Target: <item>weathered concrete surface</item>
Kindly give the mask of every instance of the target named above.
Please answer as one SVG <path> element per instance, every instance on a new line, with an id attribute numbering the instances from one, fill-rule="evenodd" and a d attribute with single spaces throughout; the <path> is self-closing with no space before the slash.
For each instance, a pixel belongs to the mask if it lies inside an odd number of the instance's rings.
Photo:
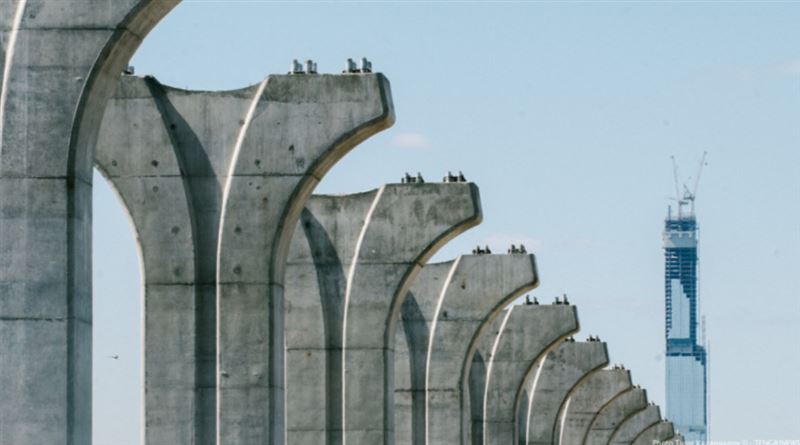
<path id="1" fill-rule="evenodd" d="M 292 244 L 287 291 L 288 310 L 287 314 L 287 364 L 289 369 L 288 384 L 289 443 L 327 443 L 374 444 L 393 443 L 394 348 L 396 321 L 410 285 L 429 257 L 454 236 L 479 223 L 482 217 L 477 186 L 467 183 L 425 184 L 387 185 L 375 191 L 349 196 L 316 196 L 309 203 Z"/>
<path id="2" fill-rule="evenodd" d="M 91 199 L 92 163 L 96 134 L 107 100 L 123 67 L 151 28 L 173 8 L 178 0 L 93 0 L 0 0 L 0 193 L 0 377 L 0 443 L 17 445 L 36 444 L 88 444 L 91 439 L 91 323 Z"/>
<path id="3" fill-rule="evenodd" d="M 480 349 L 484 358 L 488 357 L 482 416 L 484 444 L 516 444 L 518 439 L 517 419 L 519 407 L 527 402 L 521 400 L 527 377 L 543 358 L 562 343 L 565 338 L 579 329 L 576 307 L 567 305 L 522 305 L 510 307 L 506 315 L 498 327 L 482 339 Z"/>
<path id="4" fill-rule="evenodd" d="M 149 444 L 214 444 L 219 420 L 219 444 L 283 443 L 283 324 L 282 287 L 286 245 L 302 205 L 324 172 L 356 144 L 394 122 L 388 82 L 381 74 L 371 75 L 310 75 L 270 76 L 256 86 L 228 92 L 192 92 L 163 86 L 154 79 L 123 76 L 108 107 L 99 136 L 96 164 L 120 194 L 136 227 L 144 269 L 145 399 L 145 437 Z"/>
<path id="5" fill-rule="evenodd" d="M 495 260 L 483 260 L 475 256 L 460 257 L 454 270 L 459 272 L 448 277 L 447 291 L 441 298 L 428 335 L 427 365 L 425 380 L 427 391 L 425 396 L 426 422 L 426 444 L 470 444 L 471 418 L 469 392 L 469 377 L 473 356 L 478 347 L 481 336 L 486 332 L 505 306 L 515 297 L 539 285 L 533 256 L 516 254 L 527 259 L 528 264 L 511 256 L 500 256 Z M 486 267 L 486 261 L 496 262 L 497 266 L 509 270 L 505 273 L 494 267 Z M 500 282 L 492 282 L 502 276 Z M 419 289 L 416 293 L 425 292 Z"/>
<path id="6" fill-rule="evenodd" d="M 594 419 L 583 443 L 587 445 L 608 445 L 612 435 L 617 428 L 626 420 L 635 413 L 644 409 L 648 406 L 647 401 L 646 391 L 637 387 L 635 387 L 619 394 L 602 409 Z"/>
<path id="7" fill-rule="evenodd" d="M 483 415 L 484 399 L 486 386 L 487 366 L 486 359 L 479 348 L 473 355 L 473 359 L 470 368 L 468 383 L 469 399 L 468 397 L 469 419 L 471 424 L 468 436 L 469 441 L 469 445 L 483 445 Z M 491 335 L 495 335 L 499 329 L 500 324 L 497 319 L 492 324 Z M 500 320 L 504 319 L 505 315 L 501 315 Z"/>
<path id="8" fill-rule="evenodd" d="M 652 445 L 664 442 L 673 438 L 675 434 L 673 424 L 667 420 L 663 420 L 655 424 L 646 429 L 635 438 L 632 445 Z"/>
<path id="9" fill-rule="evenodd" d="M 267 440 L 266 422 L 274 423 L 273 444 L 283 444 L 284 363 L 283 286 L 285 262 L 290 240 L 307 197 L 328 169 L 352 147 L 373 133 L 392 124 L 394 116 L 386 83 L 369 74 L 371 82 L 359 76 L 324 76 L 309 76 L 305 84 L 286 85 L 279 81 L 273 91 L 270 80 L 264 87 L 264 99 L 254 106 L 249 126 L 256 131 L 246 132 L 239 142 L 223 193 L 217 266 L 218 274 L 218 438 L 219 444 L 260 444 Z M 365 99 L 383 98 L 373 102 L 369 114 L 362 109 Z M 354 126 L 366 114 L 373 119 Z M 347 87 L 335 88 L 337 82 L 343 82 Z M 265 261 L 253 263 L 260 255 Z M 286 157 L 286 150 L 294 154 Z"/>
<path id="10" fill-rule="evenodd" d="M 632 387 L 630 371 L 619 368 L 601 370 L 593 374 L 581 384 L 577 388 L 569 400 L 568 404 L 559 416 L 559 425 L 556 429 L 559 433 L 559 439 L 556 443 L 565 445 L 572 444 L 582 444 L 585 439 L 591 425 L 600 411 L 618 395 Z"/>
<path id="11" fill-rule="evenodd" d="M 469 440 L 469 445 L 484 445 L 484 417 L 487 386 L 493 348 L 506 324 L 514 306 L 508 306 L 495 318 L 483 334 L 478 339 L 468 377 L 469 405 L 465 408 L 469 408 L 470 415 Z"/>
<path id="12" fill-rule="evenodd" d="M 659 422 L 661 418 L 659 407 L 653 404 L 649 404 L 646 408 L 637 412 L 621 423 L 613 433 L 609 442 L 610 445 L 628 445 L 632 444 L 636 437 L 649 427 Z"/>
<path id="13" fill-rule="evenodd" d="M 536 374 L 532 380 L 529 403 L 527 443 L 531 445 L 551 445 L 559 442 L 560 431 L 557 429 L 559 416 L 577 387 L 593 374 L 608 364 L 608 356 L 606 344 L 598 341 L 581 342 L 565 341 L 559 347 L 548 354 L 537 366 Z"/>
<path id="14" fill-rule="evenodd" d="M 369 230 L 365 230 L 360 239 L 360 267 L 351 269 L 346 297 L 344 325 L 344 407 L 345 443 L 368 445 L 393 442 L 393 409 L 394 381 L 393 345 L 395 338 L 395 330 L 401 306 L 413 279 L 430 256 L 449 239 L 466 229 L 479 223 L 482 217 L 476 187 L 468 184 L 445 184 L 428 186 L 443 191 L 435 200 L 430 200 L 426 206 L 414 201 L 385 200 L 386 206 L 375 208 Z M 465 190 L 457 194 L 458 189 L 468 189 L 472 191 L 470 200 Z M 393 293 L 382 295 L 378 292 L 385 289 Z M 384 431 L 373 431 L 382 425 Z"/>
<path id="15" fill-rule="evenodd" d="M 503 307 L 538 284 L 534 255 L 466 255 L 449 262 L 426 265 L 415 281 L 401 309 L 402 328 L 396 331 L 395 366 L 395 396 L 396 444 L 426 444 L 425 428 L 427 415 L 426 403 L 435 402 L 434 425 L 434 443 L 459 443 L 462 420 L 468 420 L 469 412 L 464 412 L 462 399 L 466 394 L 462 389 L 462 383 L 455 379 L 446 383 L 454 386 L 426 391 L 426 376 L 429 370 L 434 373 L 461 372 L 465 363 L 471 363 L 473 350 L 468 340 L 480 335 L 480 331 L 490 324 Z M 431 346 L 437 349 L 435 353 L 428 351 Z"/>
<path id="16" fill-rule="evenodd" d="M 469 403 L 468 407 L 470 416 L 469 437 L 469 445 L 483 445 L 485 437 L 484 433 L 486 404 L 486 397 L 488 378 L 491 367 L 494 346 L 498 341 L 515 306 L 508 306 L 492 322 L 486 331 L 478 338 L 476 350 L 474 353 L 468 377 Z M 523 387 L 523 390 L 527 396 L 527 388 Z M 527 418 L 527 410 L 523 415 Z"/>

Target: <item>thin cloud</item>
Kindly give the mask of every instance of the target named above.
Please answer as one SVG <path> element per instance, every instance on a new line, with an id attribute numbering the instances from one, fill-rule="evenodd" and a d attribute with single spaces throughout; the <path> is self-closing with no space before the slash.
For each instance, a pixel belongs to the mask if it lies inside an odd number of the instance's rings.
<path id="1" fill-rule="evenodd" d="M 780 73 L 794 75 L 800 75 L 800 58 L 796 59 L 790 59 L 782 61 L 774 65 L 774 70 Z"/>
<path id="2" fill-rule="evenodd" d="M 729 71 L 736 79 L 748 81 L 765 77 L 766 76 L 785 76 L 783 75 L 795 76 L 800 75 L 800 58 L 790 58 L 766 64 L 733 66 L 729 67 Z"/>
<path id="3" fill-rule="evenodd" d="M 422 149 L 431 148 L 430 140 L 424 135 L 417 133 L 400 133 L 393 138 L 392 143 L 395 147 L 414 149 Z"/>

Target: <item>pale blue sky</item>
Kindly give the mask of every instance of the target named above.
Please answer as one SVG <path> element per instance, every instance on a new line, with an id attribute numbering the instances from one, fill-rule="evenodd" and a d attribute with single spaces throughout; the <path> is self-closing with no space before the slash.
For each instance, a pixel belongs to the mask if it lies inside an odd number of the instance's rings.
<path id="1" fill-rule="evenodd" d="M 152 32 L 133 59 L 137 74 L 153 74 L 165 84 L 196 89 L 233 89 L 254 83 L 271 73 L 286 73 L 292 59 L 315 59 L 321 72 L 341 72 L 345 59 L 366 56 L 390 79 L 397 113 L 397 125 L 361 145 L 331 171 L 317 192 L 358 192 L 398 180 L 406 170 L 436 181 L 449 170 L 461 170 L 481 187 L 485 223 L 454 240 L 437 258 L 445 260 L 486 242 L 503 251 L 511 241 L 522 241 L 537 254 L 542 285 L 534 294 L 546 301 L 566 291 L 579 309 L 583 337 L 596 334 L 608 342 L 612 361 L 630 366 L 635 381 L 647 388 L 650 398 L 664 405 L 662 224 L 670 196 L 674 194 L 670 155 L 676 155 L 684 176 L 693 175 L 701 153 L 710 152 L 696 201 L 700 226 L 701 296 L 711 344 L 711 431 L 714 439 L 800 439 L 800 345 L 800 277 L 800 7 L 800 3 L 464 3 L 317 3 L 185 1 Z M 102 179 L 95 177 L 95 444 L 138 444 L 140 424 L 140 306 L 138 262 L 127 217 Z"/>

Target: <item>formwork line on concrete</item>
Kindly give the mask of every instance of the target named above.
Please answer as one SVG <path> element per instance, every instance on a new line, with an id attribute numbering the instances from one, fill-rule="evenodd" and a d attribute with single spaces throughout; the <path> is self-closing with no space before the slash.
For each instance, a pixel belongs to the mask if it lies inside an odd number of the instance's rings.
<path id="1" fill-rule="evenodd" d="M 0 404 L 0 432 L 3 442 L 25 445 L 32 443 L 85 444 L 91 437 L 91 181 L 91 167 L 98 129 L 106 103 L 120 72 L 147 33 L 176 5 L 178 0 L 111 2 L 101 6 L 75 0 L 69 3 L 34 0 L 2 1 L 4 23 L 0 24 L 10 37 L 4 49 L 0 83 L 0 206 L 3 215 L 0 250 L 14 253 L 15 260 L 11 267 L 0 269 L 0 286 L 9 290 L 0 303 L 0 328 L 4 341 L 0 343 L 0 373 L 5 402 Z M 45 359 L 29 351 L 49 351 Z M 53 319 L 45 323 L 31 319 Z M 52 67 L 45 71 L 38 70 L 43 66 Z"/>
<path id="2" fill-rule="evenodd" d="M 629 417 L 614 430 L 608 445 L 628 445 L 632 444 L 633 440 L 637 436 L 643 431 L 661 421 L 660 408 L 652 403 L 644 409 Z"/>
<path id="3" fill-rule="evenodd" d="M 587 433 L 584 445 L 608 445 L 612 435 L 617 428 L 629 418 L 641 410 L 645 409 L 648 405 L 646 391 L 638 387 L 634 387 L 621 393 L 610 402 L 595 416 Z"/>
<path id="4" fill-rule="evenodd" d="M 565 408 L 563 417 L 564 433 L 559 439 L 559 444 L 567 445 L 572 444 L 583 444 L 587 434 L 594 420 L 601 411 L 619 395 L 632 387 L 629 370 L 616 367 L 612 369 L 604 369 L 592 375 L 570 398 L 571 403 L 569 408 Z"/>

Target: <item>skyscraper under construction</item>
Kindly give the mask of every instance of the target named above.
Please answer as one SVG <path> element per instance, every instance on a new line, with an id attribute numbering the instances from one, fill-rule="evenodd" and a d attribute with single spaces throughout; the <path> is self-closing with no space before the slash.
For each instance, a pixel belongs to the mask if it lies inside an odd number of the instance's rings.
<path id="1" fill-rule="evenodd" d="M 704 443 L 707 439 L 708 412 L 707 405 L 707 354 L 704 335 L 699 336 L 698 277 L 698 229 L 694 208 L 694 201 L 698 181 L 690 192 L 684 185 L 684 194 L 678 196 L 677 215 L 670 208 L 665 223 L 663 238 L 665 258 L 666 411 L 667 416 L 684 436 L 687 442 Z M 676 168 L 676 192 L 677 188 L 677 172 Z"/>

